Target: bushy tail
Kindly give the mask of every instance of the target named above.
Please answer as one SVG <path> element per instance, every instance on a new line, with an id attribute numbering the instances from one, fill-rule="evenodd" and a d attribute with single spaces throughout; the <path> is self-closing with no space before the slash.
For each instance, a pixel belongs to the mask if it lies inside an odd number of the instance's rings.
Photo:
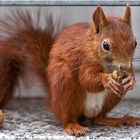
<path id="1" fill-rule="evenodd" d="M 2 106 L 6 99 L 8 99 L 12 94 L 16 85 L 18 84 L 18 77 L 22 76 L 26 68 L 28 68 L 34 71 L 39 78 L 43 81 L 43 83 L 47 82 L 46 79 L 46 70 L 45 70 L 48 62 L 49 52 L 57 34 L 56 32 L 60 24 L 59 19 L 58 21 L 54 23 L 53 20 L 52 16 L 47 16 L 46 21 L 46 25 L 44 29 L 40 28 L 39 26 L 40 16 L 39 11 L 37 15 L 36 21 L 34 20 L 28 11 L 21 11 L 17 10 L 12 12 L 12 14 L 8 15 L 7 14 L 4 18 L 0 20 L 0 93 L 0 99 L 2 94 L 2 99 L 3 101 L 0 100 L 0 107 Z"/>

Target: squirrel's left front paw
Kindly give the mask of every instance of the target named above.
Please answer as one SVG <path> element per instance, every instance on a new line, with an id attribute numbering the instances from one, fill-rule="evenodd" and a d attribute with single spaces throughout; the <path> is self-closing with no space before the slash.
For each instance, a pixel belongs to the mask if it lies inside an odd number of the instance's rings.
<path id="1" fill-rule="evenodd" d="M 123 87 L 125 94 L 128 90 L 132 90 L 136 82 L 135 77 L 131 75 L 129 76 L 124 79 L 123 79 L 121 84 Z"/>

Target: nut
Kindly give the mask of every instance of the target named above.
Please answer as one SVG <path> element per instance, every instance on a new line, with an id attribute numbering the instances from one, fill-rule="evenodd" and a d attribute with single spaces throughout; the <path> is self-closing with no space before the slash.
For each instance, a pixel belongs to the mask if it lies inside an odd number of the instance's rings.
<path id="1" fill-rule="evenodd" d="M 124 73 L 118 70 L 114 70 L 112 74 L 112 78 L 117 81 L 117 82 L 121 84 L 122 80 L 124 76 Z M 113 93 L 120 98 L 121 98 L 123 94 L 121 93 Z"/>
<path id="2" fill-rule="evenodd" d="M 120 83 L 122 82 L 123 75 L 125 75 L 120 71 L 116 70 L 114 71 L 113 71 L 112 75 L 113 79 Z"/>

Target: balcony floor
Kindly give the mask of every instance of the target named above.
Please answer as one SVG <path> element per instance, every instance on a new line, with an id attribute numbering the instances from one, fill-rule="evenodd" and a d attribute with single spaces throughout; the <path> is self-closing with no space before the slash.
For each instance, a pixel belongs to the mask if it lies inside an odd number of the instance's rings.
<path id="1" fill-rule="evenodd" d="M 5 139 L 3 138 L 10 139 L 30 139 L 34 138 L 39 139 L 65 139 L 63 140 L 70 139 L 75 139 L 75 137 L 69 136 L 64 132 L 61 125 L 54 119 L 49 111 L 47 111 L 45 104 L 42 99 L 14 99 L 9 102 L 9 103 L 5 110 L 5 120 L 3 128 L 0 131 L 0 139 Z M 90 139 L 101 139 L 99 140 L 106 139 L 127 139 L 138 139 L 139 136 L 140 138 L 140 126 L 133 127 L 123 126 L 119 127 L 101 126 L 97 126 L 89 124 L 88 124 L 90 131 L 89 133 L 88 133 L 84 136 L 78 138 L 76 138 L 81 140 Z M 114 117 L 120 117 L 126 114 L 130 114 L 136 116 L 140 116 L 140 101 L 136 100 L 124 100 L 108 115 L 110 115 Z"/>

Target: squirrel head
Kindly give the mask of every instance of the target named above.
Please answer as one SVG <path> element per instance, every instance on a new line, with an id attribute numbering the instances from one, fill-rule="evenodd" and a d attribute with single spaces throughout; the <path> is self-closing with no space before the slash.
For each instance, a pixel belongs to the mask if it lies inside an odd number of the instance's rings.
<path id="1" fill-rule="evenodd" d="M 126 70 L 130 68 L 131 66 L 131 61 L 133 57 L 135 48 L 137 44 L 136 40 L 131 27 L 131 10 L 129 6 L 127 4 L 126 9 L 124 15 L 121 17 L 106 17 L 101 7 L 98 6 L 94 12 L 93 15 L 93 19 L 94 25 L 93 23 L 92 28 L 90 34 L 91 38 L 90 41 L 91 41 L 89 49 L 90 49 L 90 55 L 93 55 L 95 59 L 95 54 L 98 62 L 99 61 L 106 69 L 111 68 L 122 69 Z"/>

